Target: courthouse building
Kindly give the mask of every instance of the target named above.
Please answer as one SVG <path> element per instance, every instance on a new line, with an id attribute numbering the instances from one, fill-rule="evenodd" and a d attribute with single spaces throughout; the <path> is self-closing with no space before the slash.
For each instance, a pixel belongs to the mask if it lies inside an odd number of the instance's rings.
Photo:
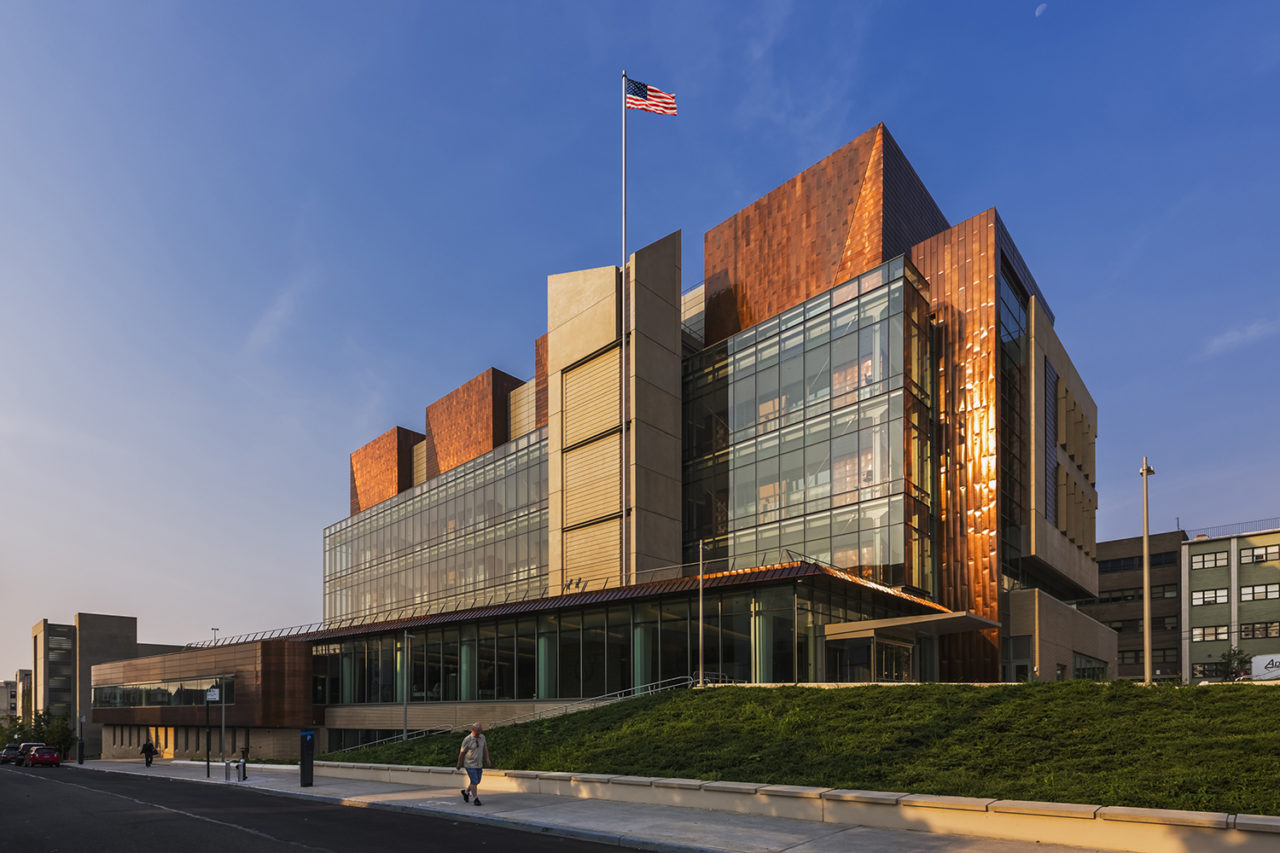
<path id="1" fill-rule="evenodd" d="M 880 124 L 705 234 L 703 283 L 683 289 L 679 231 L 635 252 L 625 270 L 612 266 L 553 275 L 547 281 L 547 333 L 533 343 L 535 376 L 527 382 L 490 368 L 428 407 L 421 425 L 394 427 L 350 455 L 350 515 L 324 530 L 324 626 L 280 640 L 273 665 L 311 693 L 283 715 L 237 687 L 235 711 L 248 738 L 253 726 L 322 726 L 332 747 L 410 728 L 510 718 L 528 710 L 698 675 L 749 683 L 1047 679 L 1114 676 L 1116 633 L 1061 602 L 1097 595 L 1094 529 L 1096 406 L 1056 334 L 1050 307 L 994 207 L 951 226 L 887 130 Z M 94 669 L 102 711 L 120 726 L 189 725 L 196 712 L 163 704 L 207 685 L 235 644 Z M 242 683 L 267 684 L 244 653 Z M 140 685 L 166 683 L 142 708 Z M 306 648 L 311 671 L 299 671 L 297 648 Z"/>

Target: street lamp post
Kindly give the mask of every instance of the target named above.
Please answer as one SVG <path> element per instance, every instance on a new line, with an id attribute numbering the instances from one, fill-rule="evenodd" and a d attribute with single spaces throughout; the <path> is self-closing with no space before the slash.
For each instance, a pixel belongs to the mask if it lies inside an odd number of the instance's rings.
<path id="1" fill-rule="evenodd" d="M 213 644 L 217 645 L 216 644 L 217 640 L 217 635 L 220 629 L 219 627 L 212 627 L 211 630 L 213 634 Z"/>
<path id="2" fill-rule="evenodd" d="M 1148 478 L 1156 473 L 1149 464 L 1147 457 L 1143 457 L 1141 473 L 1143 488 L 1143 517 L 1142 521 L 1143 537 L 1143 639 L 1144 685 L 1150 685 L 1152 681 L 1151 603 L 1150 552 L 1149 539 Z"/>

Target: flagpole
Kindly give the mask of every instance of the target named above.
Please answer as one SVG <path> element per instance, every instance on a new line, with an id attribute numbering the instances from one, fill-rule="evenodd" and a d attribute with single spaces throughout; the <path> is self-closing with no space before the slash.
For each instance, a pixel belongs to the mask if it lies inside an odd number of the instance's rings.
<path id="1" fill-rule="evenodd" d="M 622 284 L 620 294 L 620 435 L 621 446 L 620 457 L 620 489 L 621 533 L 620 578 L 622 584 L 628 584 L 628 564 L 627 469 L 628 447 L 627 418 L 627 347 L 628 327 L 627 234 L 626 221 L 627 158 L 626 153 L 627 131 L 627 74 L 624 68 L 622 75 L 622 274 Z"/>

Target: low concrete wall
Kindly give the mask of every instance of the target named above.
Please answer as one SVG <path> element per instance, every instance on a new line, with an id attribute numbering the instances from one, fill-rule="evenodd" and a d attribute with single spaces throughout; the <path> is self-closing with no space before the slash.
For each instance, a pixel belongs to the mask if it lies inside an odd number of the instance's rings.
<path id="1" fill-rule="evenodd" d="M 834 789 L 814 787 L 617 775 L 509 770 L 485 770 L 484 786 L 489 791 L 553 794 L 558 796 L 684 807 L 854 825 L 1071 845 L 1106 850 L 1173 853 L 1273 853 L 1280 848 L 1280 817 L 990 799 Z M 463 776 L 452 768 L 315 762 L 316 775 L 421 786 L 454 786 Z"/>

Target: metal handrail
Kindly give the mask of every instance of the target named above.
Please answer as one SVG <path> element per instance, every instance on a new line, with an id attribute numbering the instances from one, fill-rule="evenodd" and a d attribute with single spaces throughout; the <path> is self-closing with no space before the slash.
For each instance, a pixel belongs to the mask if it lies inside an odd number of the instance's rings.
<path id="1" fill-rule="evenodd" d="M 697 684 L 697 679 L 689 676 L 679 676 L 594 697 L 581 699 L 561 705 L 507 718 L 487 724 L 491 727 L 498 727 L 550 717 L 601 706 L 641 696 L 677 689 L 685 689 Z M 393 743 L 419 739 L 434 734 L 442 734 L 469 729 L 469 723 L 459 726 L 443 726 L 421 729 L 333 751 L 336 754 Z M 731 679 L 719 674 L 707 673 L 703 680 L 710 683 L 732 683 Z"/>
<path id="2" fill-rule="evenodd" d="M 1210 538 L 1215 538 L 1280 529 L 1280 517 L 1277 517 L 1195 529 L 1186 531 L 1188 538 L 1193 539 L 1199 535 L 1204 535 Z"/>

